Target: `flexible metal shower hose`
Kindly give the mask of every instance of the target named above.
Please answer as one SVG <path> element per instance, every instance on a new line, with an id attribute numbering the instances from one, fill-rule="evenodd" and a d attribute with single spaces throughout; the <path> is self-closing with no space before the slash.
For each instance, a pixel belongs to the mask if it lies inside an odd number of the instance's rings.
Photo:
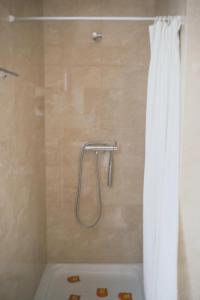
<path id="1" fill-rule="evenodd" d="M 100 220 L 102 215 L 102 206 L 101 187 L 100 178 L 99 163 L 100 155 L 98 151 L 96 153 L 95 151 L 96 159 L 95 157 L 96 163 L 96 177 L 97 183 L 98 203 L 98 215 L 94 222 L 90 224 L 87 224 L 82 221 L 80 215 L 80 207 L 81 195 L 82 183 L 83 163 L 84 159 L 85 149 L 84 149 L 86 145 L 85 144 L 82 148 L 80 156 L 79 176 L 78 181 L 78 185 L 77 194 L 75 211 L 76 215 L 77 222 L 83 227 L 87 228 L 91 228 L 95 227 Z"/>

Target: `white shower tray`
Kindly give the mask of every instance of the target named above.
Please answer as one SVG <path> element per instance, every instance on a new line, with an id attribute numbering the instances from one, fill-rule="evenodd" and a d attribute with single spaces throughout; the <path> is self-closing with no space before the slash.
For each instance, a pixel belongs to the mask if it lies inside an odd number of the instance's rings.
<path id="1" fill-rule="evenodd" d="M 107 288 L 108 292 L 108 296 L 103 299 L 110 300 L 117 300 L 120 292 L 125 292 L 132 293 L 133 300 L 144 300 L 142 273 L 142 265 L 136 264 L 119 265 L 111 264 L 48 264 L 43 275 L 34 300 L 68 300 L 71 295 L 81 295 L 80 300 L 89 300 L 102 299 L 96 296 L 96 292 L 97 288 Z M 80 275 L 80 281 L 76 283 L 69 283 L 66 278 L 73 275 Z"/>

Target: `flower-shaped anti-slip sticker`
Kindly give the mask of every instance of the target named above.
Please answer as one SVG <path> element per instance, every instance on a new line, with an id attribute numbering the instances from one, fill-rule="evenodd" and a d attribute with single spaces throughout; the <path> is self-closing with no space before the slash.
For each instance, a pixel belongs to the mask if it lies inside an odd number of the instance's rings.
<path id="1" fill-rule="evenodd" d="M 80 277 L 76 275 L 77 276 L 71 276 L 67 278 L 67 281 L 71 283 L 75 283 L 80 281 Z"/>
<path id="2" fill-rule="evenodd" d="M 120 293 L 119 294 L 119 299 L 122 300 L 134 300 L 131 293 L 128 293 L 122 292 Z"/>
<path id="3" fill-rule="evenodd" d="M 80 295 L 70 295 L 68 300 L 80 300 Z"/>
<path id="4" fill-rule="evenodd" d="M 108 292 L 107 288 L 98 288 L 96 293 L 98 297 L 107 297 L 108 296 Z"/>

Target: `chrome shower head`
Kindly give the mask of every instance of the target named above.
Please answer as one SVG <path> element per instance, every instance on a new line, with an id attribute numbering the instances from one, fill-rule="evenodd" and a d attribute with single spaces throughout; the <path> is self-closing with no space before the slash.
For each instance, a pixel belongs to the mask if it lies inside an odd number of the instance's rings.
<path id="1" fill-rule="evenodd" d="M 94 41 L 101 39 L 102 39 L 103 35 L 102 33 L 98 32 L 92 32 L 92 37 Z"/>

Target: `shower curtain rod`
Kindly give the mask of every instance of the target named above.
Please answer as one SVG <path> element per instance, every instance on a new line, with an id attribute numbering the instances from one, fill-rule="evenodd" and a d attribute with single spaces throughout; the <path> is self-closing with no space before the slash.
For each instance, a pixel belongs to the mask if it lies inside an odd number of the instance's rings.
<path id="1" fill-rule="evenodd" d="M 155 17 L 144 17 L 126 16 L 122 17 L 118 16 L 53 16 L 39 17 L 35 16 L 29 17 L 16 17 L 10 14 L 8 18 L 9 22 L 24 21 L 153 21 L 157 18 Z"/>

